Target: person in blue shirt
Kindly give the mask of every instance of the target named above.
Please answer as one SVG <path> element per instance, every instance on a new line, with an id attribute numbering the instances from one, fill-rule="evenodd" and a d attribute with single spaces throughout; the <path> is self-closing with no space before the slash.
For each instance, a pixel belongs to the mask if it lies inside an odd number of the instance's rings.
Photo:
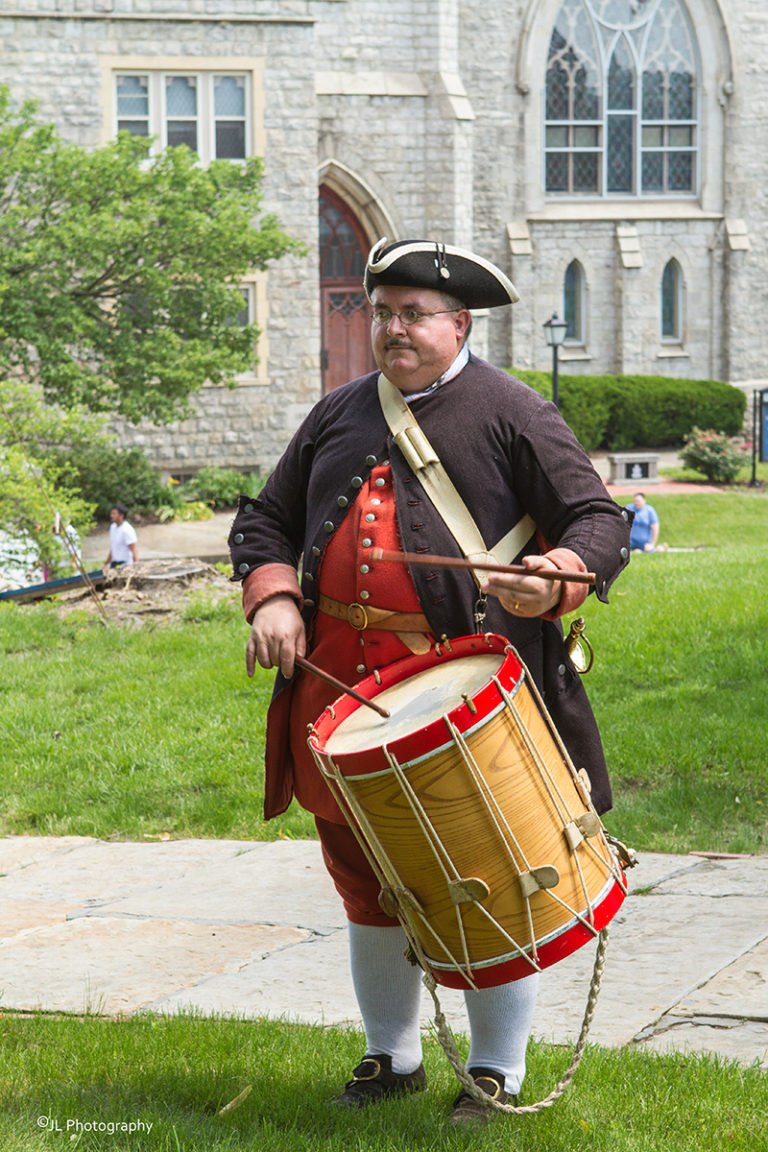
<path id="1" fill-rule="evenodd" d="M 635 515 L 631 526 L 630 547 L 632 551 L 638 551 L 651 552 L 655 551 L 659 533 L 659 518 L 654 508 L 646 502 L 645 494 L 639 492 L 634 495 L 633 503 L 626 507 L 634 510 Z"/>

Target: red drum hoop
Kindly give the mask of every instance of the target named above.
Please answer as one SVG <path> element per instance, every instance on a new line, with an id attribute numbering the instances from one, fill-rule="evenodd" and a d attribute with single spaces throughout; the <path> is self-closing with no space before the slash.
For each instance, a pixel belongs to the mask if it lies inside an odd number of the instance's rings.
<path id="1" fill-rule="evenodd" d="M 458 988 L 494 987 L 551 966 L 594 938 L 613 917 L 626 895 L 626 882 L 581 777 L 572 764 L 524 664 L 503 636 L 466 636 L 389 665 L 355 686 L 357 692 L 391 712 L 386 721 L 346 695 L 323 712 L 310 733 L 309 744 L 321 773 L 337 799 L 381 883 L 381 907 L 402 921 L 417 954 L 441 985 Z"/>

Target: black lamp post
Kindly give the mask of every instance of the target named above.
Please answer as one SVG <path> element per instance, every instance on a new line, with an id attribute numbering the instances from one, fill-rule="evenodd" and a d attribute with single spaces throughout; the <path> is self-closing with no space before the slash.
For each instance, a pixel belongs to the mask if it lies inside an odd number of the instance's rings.
<path id="1" fill-rule="evenodd" d="M 559 320 L 556 312 L 551 317 L 543 326 L 545 333 L 547 344 L 552 347 L 553 358 L 552 379 L 552 397 L 554 405 L 559 408 L 559 377 L 558 350 L 564 341 L 568 326 L 566 320 Z"/>

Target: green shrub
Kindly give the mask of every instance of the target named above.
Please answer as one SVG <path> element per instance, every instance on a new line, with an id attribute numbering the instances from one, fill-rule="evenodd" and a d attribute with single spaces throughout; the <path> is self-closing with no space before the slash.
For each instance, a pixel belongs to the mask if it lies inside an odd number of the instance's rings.
<path id="1" fill-rule="evenodd" d="M 184 497 L 206 502 L 215 508 L 227 508 L 236 506 L 240 494 L 256 496 L 264 483 L 260 477 L 214 466 L 208 466 L 203 468 L 191 479 L 184 484 L 182 491 Z"/>
<path id="2" fill-rule="evenodd" d="M 79 490 L 83 500 L 94 505 L 97 519 L 107 521 L 111 507 L 123 502 L 129 509 L 129 515 L 153 515 L 159 507 L 180 505 L 181 499 L 170 485 L 164 483 L 140 448 L 121 449 L 113 446 L 95 445 L 79 450 L 76 455 L 61 452 L 58 462 L 66 476 L 67 482 Z"/>
<path id="3" fill-rule="evenodd" d="M 559 375 L 560 406 L 564 417 L 586 451 L 602 448 L 619 451 L 640 447 L 660 447 L 666 445 L 681 445 L 694 426 L 720 428 L 726 435 L 734 435 L 741 430 L 747 400 L 743 391 L 725 383 L 713 380 L 692 380 L 664 377 L 601 375 Z M 512 373 L 544 396 L 551 398 L 551 373 L 512 369 Z"/>
<path id="4" fill-rule="evenodd" d="M 726 484 L 733 482 L 746 460 L 744 448 L 736 444 L 727 436 L 712 430 L 703 430 L 694 426 L 681 451 L 680 456 L 685 466 L 702 473 L 713 483 Z"/>

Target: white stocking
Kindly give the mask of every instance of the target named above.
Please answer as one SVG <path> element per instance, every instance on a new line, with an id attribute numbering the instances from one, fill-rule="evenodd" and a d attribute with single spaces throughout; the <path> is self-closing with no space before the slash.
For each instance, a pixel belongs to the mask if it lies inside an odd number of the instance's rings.
<path id="1" fill-rule="evenodd" d="M 526 1048 L 532 1025 L 538 987 L 539 975 L 535 973 L 516 981 L 496 987 L 464 992 L 472 1042 L 466 1068 L 479 1067 L 503 1073 L 505 1077 L 505 1090 L 512 1094 L 519 1093 L 525 1073 Z"/>
<path id="2" fill-rule="evenodd" d="M 391 1055 L 393 1072 L 404 1074 L 416 1071 L 422 1059 L 419 1013 L 421 990 L 421 969 L 411 964 L 404 955 L 408 942 L 401 927 L 365 926 L 349 922 L 350 956 L 353 984 L 364 1025 L 367 1053 Z"/>

